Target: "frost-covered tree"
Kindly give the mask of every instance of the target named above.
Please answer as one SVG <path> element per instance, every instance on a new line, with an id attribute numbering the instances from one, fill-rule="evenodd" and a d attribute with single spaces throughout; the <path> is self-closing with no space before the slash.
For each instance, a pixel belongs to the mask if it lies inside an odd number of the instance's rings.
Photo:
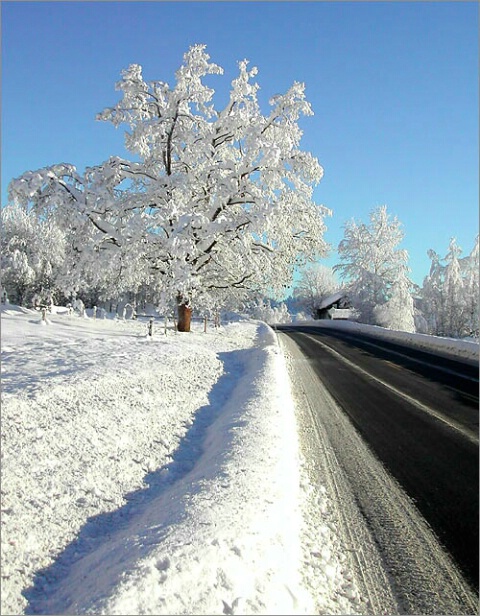
<path id="1" fill-rule="evenodd" d="M 444 268 L 441 264 L 441 257 L 432 249 L 428 249 L 427 254 L 431 261 L 430 270 L 428 276 L 424 279 L 421 294 L 421 311 L 427 323 L 427 333 L 434 334 L 440 334 L 444 332 L 444 301 L 442 289 L 443 289 L 443 272 Z"/>
<path id="2" fill-rule="evenodd" d="M 444 275 L 443 293 L 444 297 L 444 321 L 445 335 L 454 337 L 458 337 L 462 336 L 464 328 L 466 306 L 465 301 L 464 286 L 460 266 L 459 259 L 462 249 L 458 246 L 455 237 L 450 240 L 449 248 L 445 259 L 446 263 Z"/>
<path id="3" fill-rule="evenodd" d="M 6 290 L 11 302 L 21 305 L 31 301 L 35 295 L 42 301 L 50 298 L 59 285 L 58 281 L 62 275 L 65 256 L 65 236 L 52 218 L 41 218 L 33 211 L 28 211 L 20 206 L 10 205 L 3 208 L 1 212 L 1 257 L 2 285 Z"/>
<path id="4" fill-rule="evenodd" d="M 302 269 L 298 280 L 295 285 L 294 292 L 294 296 L 300 309 L 307 312 L 311 318 L 316 318 L 318 309 L 323 299 L 340 289 L 340 285 L 332 269 L 324 265 L 317 263 Z"/>
<path id="5" fill-rule="evenodd" d="M 474 246 L 465 263 L 464 272 L 465 315 L 466 322 L 465 327 L 467 335 L 478 337 L 479 333 L 480 308 L 479 303 L 480 290 L 479 287 L 480 269 L 479 248 L 479 236 L 477 235 Z"/>
<path id="6" fill-rule="evenodd" d="M 277 305 L 272 305 L 271 300 L 264 298 L 257 298 L 257 299 L 250 308 L 249 312 L 253 318 L 263 321 L 269 324 L 282 323 L 292 323 L 292 318 L 285 303 L 281 302 Z"/>
<path id="7" fill-rule="evenodd" d="M 479 240 L 477 235 L 474 247 L 468 257 L 460 258 L 462 250 L 458 245 L 455 238 L 451 238 L 446 256 L 442 259 L 435 251 L 429 249 L 428 254 L 432 262 L 429 274 L 425 279 L 421 291 L 421 302 L 422 312 L 428 324 L 428 332 L 436 335 L 453 337 L 478 336 L 479 324 Z"/>
<path id="8" fill-rule="evenodd" d="M 414 302 L 411 291 L 412 287 L 412 283 L 408 277 L 408 268 L 405 266 L 398 274 L 390 289 L 389 297 L 385 303 L 375 307 L 374 312 L 376 320 L 379 325 L 388 329 L 410 332 L 416 332 L 415 320 L 414 316 L 415 312 Z"/>
<path id="9" fill-rule="evenodd" d="M 97 117 L 116 126 L 126 125 L 125 144 L 137 162 L 114 157 L 80 175 L 72 165 L 61 164 L 27 173 L 10 184 L 10 198 L 56 214 L 68 224 L 79 256 L 78 267 L 93 276 L 91 264 L 95 258 L 119 287 L 147 284 L 162 293 L 164 300 L 179 302 L 179 330 L 188 331 L 192 305 L 217 303 L 227 294 L 240 302 L 251 292 L 268 289 L 279 292 L 290 283 L 295 265 L 324 256 L 324 217 L 329 211 L 313 202 L 313 190 L 324 172 L 315 157 L 299 148 L 302 132 L 298 125 L 299 117 L 313 115 L 302 84 L 295 82 L 285 94 L 273 96 L 267 114 L 261 112 L 257 97 L 256 68 L 249 69 L 247 60 L 239 62 L 239 74 L 232 82 L 227 104 L 217 111 L 213 102 L 214 90 L 203 82 L 208 77 L 223 74 L 223 69 L 211 62 L 203 44 L 190 47 L 172 85 L 161 81 L 144 81 L 141 67 L 135 64 L 124 70 L 117 86 L 122 99 Z"/>
<path id="10" fill-rule="evenodd" d="M 344 237 L 338 247 L 339 258 L 343 262 L 334 267 L 334 271 L 338 271 L 345 282 L 349 297 L 354 307 L 359 313 L 359 320 L 365 323 L 378 324 L 377 316 L 380 308 L 390 300 L 395 288 L 395 294 L 410 292 L 412 284 L 407 277 L 408 252 L 398 247 L 405 236 L 397 217 L 391 217 L 387 211 L 387 206 L 383 205 L 371 211 L 369 224 L 357 223 L 354 219 L 344 226 Z M 388 310 L 389 322 L 393 322 L 391 312 L 394 306 L 403 312 L 395 317 L 396 323 L 409 322 L 413 317 L 412 303 L 410 301 L 403 304 L 393 302 Z"/>

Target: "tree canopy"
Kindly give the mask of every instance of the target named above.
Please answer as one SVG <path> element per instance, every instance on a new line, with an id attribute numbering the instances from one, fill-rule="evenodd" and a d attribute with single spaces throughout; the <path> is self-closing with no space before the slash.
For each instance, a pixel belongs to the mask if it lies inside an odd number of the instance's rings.
<path id="1" fill-rule="evenodd" d="M 299 148 L 302 135 L 298 118 L 314 114 L 305 97 L 305 85 L 295 82 L 286 93 L 271 97 L 269 113 L 262 114 L 257 97 L 256 68 L 249 69 L 246 59 L 238 63 L 238 76 L 232 80 L 228 103 L 218 111 L 213 102 L 214 90 L 204 82 L 207 77 L 224 73 L 222 68 L 211 62 L 204 45 L 190 47 L 172 85 L 162 81 L 144 81 L 141 66 L 134 64 L 125 69 L 116 87 L 122 98 L 96 117 L 117 127 L 126 125 L 125 144 L 134 157 L 131 161 L 114 156 L 80 174 L 71 164 L 59 164 L 24 174 L 10 184 L 10 197 L 15 203 L 33 207 L 43 215 L 53 216 L 69 238 L 67 256 L 75 262 L 73 286 L 80 286 L 85 275 L 108 293 L 127 289 L 134 291 L 146 283 L 165 303 L 179 297 L 180 303 L 210 306 L 224 302 L 227 296 L 240 302 L 249 292 L 268 289 L 278 293 L 291 282 L 294 266 L 326 255 L 324 218 L 331 212 L 313 201 L 313 191 L 324 173 L 316 158 Z"/>
<path id="2" fill-rule="evenodd" d="M 427 325 L 427 332 L 436 335 L 456 337 L 471 336 L 479 337 L 479 236 L 477 236 L 471 253 L 465 257 L 461 257 L 462 251 L 454 237 L 451 238 L 446 256 L 442 259 L 432 248 L 427 252 L 431 261 L 430 273 L 425 277 L 421 293 L 421 306 Z"/>
<path id="3" fill-rule="evenodd" d="M 413 328 L 413 302 L 410 296 L 412 285 L 408 278 L 408 252 L 398 247 L 404 236 L 400 221 L 387 212 L 387 206 L 383 205 L 371 210 L 369 224 L 357 223 L 354 219 L 345 225 L 344 237 L 338 247 L 341 263 L 334 268 L 346 282 L 349 296 L 353 304 L 360 314 L 360 320 L 366 323 L 383 325 L 389 327 L 394 327 L 399 323 L 408 324 L 408 329 Z M 400 314 L 398 310 L 405 314 Z"/>

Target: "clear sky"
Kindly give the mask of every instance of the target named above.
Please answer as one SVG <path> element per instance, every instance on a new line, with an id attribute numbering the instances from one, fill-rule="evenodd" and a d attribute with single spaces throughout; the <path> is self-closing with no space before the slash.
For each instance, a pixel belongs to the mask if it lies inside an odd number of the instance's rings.
<path id="1" fill-rule="evenodd" d="M 343 225 L 350 219 L 367 222 L 372 209 L 383 204 L 402 222 L 405 235 L 403 246 L 409 251 L 412 279 L 420 285 L 431 264 L 426 253 L 430 247 L 445 256 L 450 237 L 456 237 L 466 256 L 472 249 L 479 225 L 479 151 L 478 44 L 479 10 L 477 2 L 278 2 L 2 2 L 2 204 L 6 202 L 7 183 L 25 171 L 60 162 L 74 163 L 80 171 L 113 155 L 128 156 L 123 147 L 123 130 L 95 120 L 95 114 L 119 100 L 114 87 L 122 69 L 135 62 L 143 66 L 145 79 L 172 82 L 186 50 L 195 43 L 205 44 L 212 60 L 225 69 L 225 75 L 211 78 L 221 102 L 237 72 L 237 61 L 246 58 L 257 68 L 263 109 L 267 114 L 269 96 L 286 91 L 293 81 L 305 81 L 307 97 L 316 115 L 302 120 L 303 148 L 314 153 L 326 172 L 315 193 L 316 200 L 333 210 L 325 237 L 334 249 L 325 266 L 337 263 L 336 247 L 343 236 Z"/>

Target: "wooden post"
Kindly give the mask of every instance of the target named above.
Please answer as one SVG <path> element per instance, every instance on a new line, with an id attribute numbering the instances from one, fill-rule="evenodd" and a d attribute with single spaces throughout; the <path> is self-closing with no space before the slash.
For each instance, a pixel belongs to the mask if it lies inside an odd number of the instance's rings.
<path id="1" fill-rule="evenodd" d="M 207 317 L 205 314 L 204 319 L 204 333 L 208 332 L 207 331 Z"/>

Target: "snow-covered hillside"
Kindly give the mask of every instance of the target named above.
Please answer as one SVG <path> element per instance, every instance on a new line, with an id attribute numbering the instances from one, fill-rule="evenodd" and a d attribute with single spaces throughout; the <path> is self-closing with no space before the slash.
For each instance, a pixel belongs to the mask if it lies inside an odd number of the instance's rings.
<path id="1" fill-rule="evenodd" d="M 284 359 L 272 329 L 259 321 L 239 320 L 204 333 L 200 323 L 191 334 L 164 333 L 162 322 L 155 323 L 153 339 L 146 336 L 148 322 L 85 318 L 59 311 L 48 316 L 47 324 L 36 311 L 2 305 L 2 614 L 42 613 L 77 614 L 309 614 L 320 603 L 327 613 L 362 613 L 362 598 L 353 586 L 342 546 L 329 514 L 331 498 L 322 485 L 310 486 L 298 448 L 295 412 Z"/>

